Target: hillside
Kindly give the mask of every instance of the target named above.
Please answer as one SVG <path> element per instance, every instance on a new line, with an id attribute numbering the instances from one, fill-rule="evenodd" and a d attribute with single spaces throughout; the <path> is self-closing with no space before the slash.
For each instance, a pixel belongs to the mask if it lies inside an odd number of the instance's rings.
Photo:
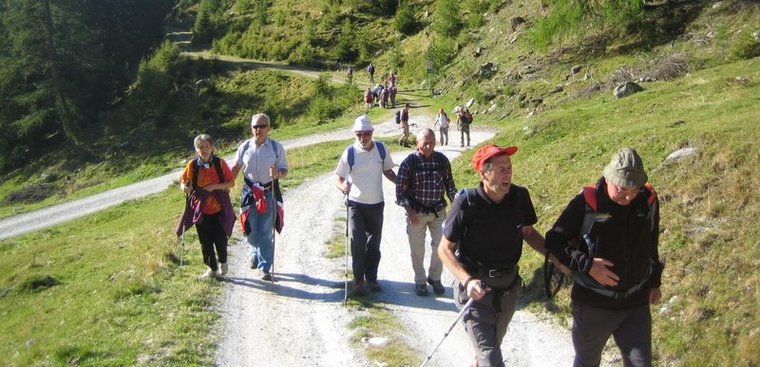
<path id="1" fill-rule="evenodd" d="M 755 142 L 760 136 L 756 108 L 760 86 L 760 5 L 751 1 L 667 1 L 645 4 L 636 16 L 616 18 L 598 8 L 595 16 L 576 17 L 565 1 L 467 1 L 457 5 L 447 1 L 411 1 L 406 3 L 415 15 L 418 27 L 407 35 L 387 27 L 399 17 L 366 18 L 367 10 L 350 2 L 322 2 L 339 8 L 342 19 L 356 25 L 355 31 L 385 29 L 371 34 L 368 43 L 378 46 L 377 54 L 344 61 L 334 56 L 329 64 L 364 64 L 371 59 L 382 71 L 396 70 L 403 89 L 433 88 L 437 97 L 433 106 L 449 107 L 473 98 L 478 122 L 495 126 L 504 131 L 495 142 L 522 146 L 517 177 L 537 194 L 542 228 L 547 228 L 573 193 L 584 184 L 595 181 L 610 154 L 620 146 L 634 146 L 642 153 L 662 199 L 663 224 L 660 249 L 667 264 L 663 289 L 665 302 L 655 309 L 655 345 L 659 365 L 757 365 L 760 360 L 757 298 L 760 294 L 760 279 L 752 269 L 758 265 L 760 229 L 755 219 L 758 215 L 757 175 L 751 173 L 760 156 Z M 439 8 L 454 6 L 462 29 L 445 40 L 436 19 Z M 625 81 L 637 82 L 645 91 L 619 100 L 612 96 L 612 89 Z M 697 154 L 677 161 L 665 160 L 670 154 L 682 148 L 693 148 Z M 568 297 L 565 291 L 555 303 L 566 313 Z M 324 11 L 311 20 L 315 24 L 331 20 Z M 218 51 L 236 51 L 221 41 L 213 45 Z M 283 14 L 284 1 L 272 3 L 275 14 Z M 292 19 L 303 19 L 297 6 L 289 8 Z M 444 64 L 436 63 L 441 49 L 445 51 Z M 431 59 L 435 66 L 430 74 L 427 65 Z M 251 56 L 275 57 L 267 54 L 247 54 Z M 460 178 L 474 183 L 466 173 Z M 540 297 L 538 286 L 532 296 Z"/>
<path id="2" fill-rule="evenodd" d="M 290 63 L 291 67 L 321 68 L 334 75 L 344 74 L 334 69 L 354 65 L 357 82 L 368 83 L 363 67 L 371 60 L 380 74 L 396 70 L 401 90 L 433 90 L 435 97 L 418 100 L 420 114 L 472 100 L 477 124 L 500 130 L 493 143 L 519 145 L 514 181 L 529 188 L 539 215 L 538 229 L 546 231 L 578 188 L 597 179 L 612 153 L 622 146 L 634 146 L 641 154 L 662 202 L 661 255 L 666 262 L 662 303 L 653 308 L 656 365 L 680 366 L 760 366 L 760 274 L 760 190 L 756 167 L 760 166 L 760 113 L 760 4 L 751 0 L 666 0 L 647 4 L 626 16 L 593 5 L 643 3 L 615 1 L 592 2 L 584 18 L 566 4 L 586 2 L 524 0 L 408 1 L 399 9 L 397 1 L 309 1 L 181 0 L 174 16 L 179 26 L 196 27 L 194 47 L 243 57 Z M 156 50 L 133 86 L 99 114 L 104 124 L 90 128 L 93 156 L 80 157 L 70 144 L 2 176 L 0 217 L 169 172 L 191 153 L 189 142 L 192 135 L 205 131 L 220 137 L 223 150 L 247 135 L 246 120 L 253 111 L 266 111 L 276 118 L 278 137 L 310 134 L 339 128 L 365 109 L 352 97 L 357 85 L 332 85 L 279 72 L 255 70 L 214 60 L 191 61 L 181 56 L 177 48 L 166 44 Z M 162 218 L 160 230 L 144 212 L 134 229 L 152 234 L 138 249 L 129 247 L 141 233 L 126 233 L 117 245 L 150 260 L 118 275 L 129 288 L 113 297 L 148 304 L 161 288 L 172 289 L 166 294 L 192 306 L 195 318 L 212 319 L 208 286 L 191 286 L 197 302 L 180 298 L 187 283 L 167 256 L 173 246 L 165 244 L 174 210 L 168 203 L 179 200 L 176 193 L 161 196 L 159 205 L 142 203 L 135 209 L 121 208 L 101 219 L 0 243 L 2 285 L 0 311 L 12 314 L 15 302 L 33 307 L 46 290 L 27 292 L 22 289 L 38 275 L 60 272 L 75 274 L 75 255 L 68 255 L 64 265 L 57 263 L 54 255 L 84 227 L 121 218 L 145 205 Z M 539 273 L 526 274 L 525 307 L 549 315 L 568 329 L 569 291 L 563 289 L 554 301 L 545 300 Z M 454 163 L 456 182 L 462 187 L 476 184 L 467 153 Z M 192 341 L 182 340 L 182 361 L 208 361 L 208 352 L 192 351 Z M 626 81 L 637 82 L 644 90 L 623 98 L 613 97 L 613 88 Z M 102 257 L 109 256 L 108 240 L 99 234 L 86 237 Z M 40 186 L 46 193 L 19 203 L 8 199 L 14 194 L 35 193 Z M 523 269 L 538 269 L 544 260 L 527 253 Z M 682 147 L 694 152 L 682 159 L 667 159 Z M 37 244 L 44 242 L 51 250 L 39 263 Z M 442 26 L 440 18 L 458 26 L 454 31 Z M 31 315 L 21 314 L 12 319 L 20 325 Z M 203 327 L 193 326 L 193 334 L 206 335 Z M 145 79 L 147 75 L 169 76 L 165 79 Z M 26 340 L 11 340 L 7 345 L 20 345 Z M 62 360 L 77 352 L 64 350 Z M 325 156 L 342 148 L 337 143 Z M 77 292 L 95 292 L 84 286 Z"/>

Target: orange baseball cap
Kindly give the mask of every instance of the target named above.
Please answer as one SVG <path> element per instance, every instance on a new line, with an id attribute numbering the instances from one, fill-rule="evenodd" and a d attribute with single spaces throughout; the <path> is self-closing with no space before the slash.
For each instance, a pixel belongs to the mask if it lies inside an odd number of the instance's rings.
<path id="1" fill-rule="evenodd" d="M 480 171 L 484 163 L 489 159 L 495 156 L 505 154 L 509 156 L 513 155 L 518 149 L 516 146 L 512 146 L 501 148 L 493 144 L 491 144 L 480 148 L 474 154 L 471 162 L 473 167 L 476 171 Z"/>

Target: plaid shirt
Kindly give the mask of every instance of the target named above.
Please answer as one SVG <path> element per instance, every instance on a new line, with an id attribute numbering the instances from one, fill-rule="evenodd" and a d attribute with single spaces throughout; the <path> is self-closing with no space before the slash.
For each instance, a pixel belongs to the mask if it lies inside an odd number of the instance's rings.
<path id="1" fill-rule="evenodd" d="M 411 207 L 419 212 L 434 213 L 444 209 L 447 205 L 444 198 L 445 193 L 452 202 L 457 192 L 451 171 L 450 163 L 447 157 L 441 153 L 434 151 L 431 160 L 427 160 L 417 151 L 408 156 L 401 164 L 398 170 L 396 188 L 396 203 L 403 207 Z"/>

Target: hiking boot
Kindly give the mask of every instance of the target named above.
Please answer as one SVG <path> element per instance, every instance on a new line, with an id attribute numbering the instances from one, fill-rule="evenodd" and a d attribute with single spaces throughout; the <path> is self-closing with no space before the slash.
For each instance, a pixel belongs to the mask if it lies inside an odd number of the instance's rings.
<path id="1" fill-rule="evenodd" d="M 443 295 L 445 292 L 445 288 L 442 284 L 440 280 L 435 281 L 428 277 L 427 281 L 432 287 L 435 294 L 438 295 Z"/>
<path id="2" fill-rule="evenodd" d="M 217 272 L 209 268 L 198 278 L 203 279 L 215 278 L 217 274 Z"/>
<path id="3" fill-rule="evenodd" d="M 365 287 L 364 282 L 359 280 L 355 280 L 353 286 L 352 285 L 351 295 L 356 297 L 358 296 L 362 296 L 366 295 L 366 291 Z"/>
<path id="4" fill-rule="evenodd" d="M 226 263 L 220 263 L 220 270 L 219 274 L 222 275 L 226 275 L 228 271 L 228 264 Z"/>
<path id="5" fill-rule="evenodd" d="M 261 280 L 266 281 L 272 281 L 273 279 L 271 273 L 267 272 L 263 272 L 262 277 L 261 275 Z"/>
<path id="6" fill-rule="evenodd" d="M 251 264 L 250 268 L 252 269 L 256 269 L 258 266 L 258 261 L 256 256 L 253 256 L 251 260 Z"/>
<path id="7" fill-rule="evenodd" d="M 416 284 L 415 287 L 415 294 L 418 296 L 426 296 L 430 293 L 428 293 L 427 285 L 425 284 Z"/>
<path id="8" fill-rule="evenodd" d="M 382 288 L 377 281 L 367 281 L 367 286 L 371 292 L 381 292 L 382 290 Z"/>

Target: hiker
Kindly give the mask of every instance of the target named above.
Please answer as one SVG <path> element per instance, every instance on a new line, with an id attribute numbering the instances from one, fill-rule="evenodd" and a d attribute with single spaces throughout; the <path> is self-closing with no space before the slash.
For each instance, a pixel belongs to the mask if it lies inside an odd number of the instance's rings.
<path id="1" fill-rule="evenodd" d="M 367 73 L 368 71 L 370 83 L 374 83 L 374 78 L 375 66 L 370 62 L 367 68 Z"/>
<path id="2" fill-rule="evenodd" d="M 443 195 L 448 195 L 450 201 L 454 200 L 457 192 L 448 158 L 443 154 L 434 150 L 436 138 L 432 129 L 424 128 L 419 131 L 416 137 L 417 150 L 406 157 L 399 167 L 396 182 L 396 203 L 405 209 L 407 218 L 406 232 L 408 236 L 412 266 L 414 272 L 415 294 L 419 296 L 428 296 L 427 284 L 431 285 L 436 295 L 444 295 L 445 289 L 441 282 L 442 264 L 437 252 L 442 235 L 442 225 L 446 216 L 446 201 Z M 430 246 L 432 250 L 427 275 L 424 267 L 426 231 L 430 232 Z"/>
<path id="3" fill-rule="evenodd" d="M 349 65 L 347 68 L 346 72 L 347 76 L 348 79 L 351 80 L 353 75 L 353 67 Z"/>
<path id="4" fill-rule="evenodd" d="M 472 115 L 469 111 L 466 106 L 459 106 L 457 113 L 457 128 L 460 132 L 460 146 L 463 147 L 465 146 L 465 135 L 466 137 L 466 143 L 469 148 L 470 144 L 470 124 L 472 123 L 473 119 Z"/>
<path id="5" fill-rule="evenodd" d="M 383 222 L 384 201 L 382 187 L 382 175 L 395 184 L 397 175 L 392 170 L 393 162 L 387 149 L 381 142 L 372 140 L 373 128 L 369 119 L 365 114 L 355 120 L 353 131 L 357 140 L 343 151 L 335 171 L 337 178 L 336 187 L 347 195 L 348 217 L 354 282 L 352 294 L 358 296 L 366 294 L 366 288 L 376 293 L 382 290 L 377 279 L 378 266 L 381 257 L 380 246 Z"/>
<path id="6" fill-rule="evenodd" d="M 551 253 L 572 270 L 574 281 L 571 294 L 571 303 L 573 319 L 572 336 L 575 353 L 574 366 L 599 366 L 603 348 L 611 334 L 620 350 L 624 366 L 652 366 L 650 304 L 657 304 L 661 297 L 660 285 L 664 265 L 658 256 L 659 222 L 658 201 L 654 189 L 650 186 L 641 158 L 633 148 L 623 148 L 616 153 L 595 185 L 586 187 L 570 201 L 554 225 L 546 234 L 546 243 Z"/>
<path id="7" fill-rule="evenodd" d="M 388 90 L 387 88 L 383 88 L 380 92 L 380 97 L 378 98 L 379 104 L 380 107 L 385 108 L 388 106 L 388 101 L 389 97 L 388 94 Z"/>
<path id="8" fill-rule="evenodd" d="M 389 82 L 391 87 L 395 87 L 396 80 L 396 76 L 392 70 L 387 77 L 387 82 Z"/>
<path id="9" fill-rule="evenodd" d="M 511 183 L 512 173 L 511 157 L 518 149 L 514 146 L 501 148 L 494 145 L 488 145 L 476 150 L 471 162 L 481 181 L 479 187 L 460 191 L 453 202 L 444 225 L 442 242 L 438 249 L 440 258 L 456 279 L 454 287 L 454 300 L 460 309 L 471 297 L 475 300 L 462 316 L 465 329 L 476 351 L 474 366 L 504 366 L 501 345 L 522 289 L 522 280 L 519 274 L 518 262 L 521 256 L 523 240 L 539 253 L 545 254 L 544 239 L 532 226 L 538 221 L 527 189 Z"/>
<path id="10" fill-rule="evenodd" d="M 390 97 L 390 104 L 391 108 L 395 108 L 396 104 L 397 87 L 396 89 L 395 85 L 392 85 L 388 88 L 388 92 Z"/>
<path id="11" fill-rule="evenodd" d="M 450 122 L 448 116 L 442 107 L 440 109 L 433 127 L 438 126 L 439 129 L 441 145 L 448 145 L 449 135 L 448 131 Z"/>
<path id="12" fill-rule="evenodd" d="M 251 269 L 259 269 L 261 273 L 261 279 L 271 281 L 272 276 L 270 271 L 274 260 L 274 228 L 281 232 L 282 226 L 282 200 L 278 180 L 286 177 L 288 173 L 288 165 L 284 148 L 281 144 L 268 137 L 271 124 L 269 116 L 263 113 L 259 113 L 252 116 L 251 123 L 252 138 L 242 143 L 238 148 L 235 155 L 232 170 L 233 176 L 237 177 L 238 172 L 242 169 L 245 183 L 242 189 L 241 206 L 241 223 L 244 233 L 251 248 Z"/>
<path id="13" fill-rule="evenodd" d="M 410 136 L 409 127 L 409 104 L 407 103 L 401 111 L 400 116 L 401 114 L 401 122 L 400 126 L 402 130 L 402 135 L 398 142 L 401 146 L 408 147 L 409 145 L 409 134 Z"/>
<path id="14" fill-rule="evenodd" d="M 227 252 L 228 240 L 232 233 L 233 226 L 236 219 L 229 195 L 229 189 L 234 187 L 234 177 L 226 161 L 214 155 L 214 143 L 212 137 L 207 134 L 200 134 L 194 138 L 194 145 L 197 157 L 188 162 L 180 177 L 180 187 L 187 195 L 185 211 L 180 222 L 182 232 L 195 224 L 199 239 L 204 263 L 208 268 L 200 278 L 213 278 L 228 273 Z"/>
<path id="15" fill-rule="evenodd" d="M 373 91 L 369 88 L 368 87 L 364 94 L 364 99 L 367 108 L 371 108 L 373 103 L 373 97 L 375 97 Z"/>
<path id="16" fill-rule="evenodd" d="M 376 101 L 378 101 L 378 106 L 379 104 L 379 98 L 380 94 L 384 88 L 382 84 L 378 83 L 372 89 L 373 96 Z"/>

